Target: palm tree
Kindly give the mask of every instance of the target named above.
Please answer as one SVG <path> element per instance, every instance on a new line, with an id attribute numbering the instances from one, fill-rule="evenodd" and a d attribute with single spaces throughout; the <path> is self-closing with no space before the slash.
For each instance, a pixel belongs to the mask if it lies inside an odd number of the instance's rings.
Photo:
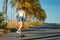
<path id="1" fill-rule="evenodd" d="M 0 16 L 1 19 L 2 17 L 1 21 L 2 19 L 1 23 L 1 27 L 5 30 L 3 31 L 6 32 L 7 20 L 7 8 L 8 0 L 3 0 L 2 13 L 1 11 L 2 15 L 3 16 Z"/>
<path id="2" fill-rule="evenodd" d="M 7 18 L 7 6 L 8 0 L 3 0 L 3 4 L 2 9 L 4 16 L 5 17 Z M 5 20 L 6 22 L 8 21 L 6 20 Z"/>
<path id="3" fill-rule="evenodd" d="M 43 10 L 40 4 L 39 5 L 39 0 L 11 0 L 11 4 L 13 8 L 16 4 L 17 10 L 20 8 L 25 7 L 25 8 L 27 12 L 27 18 L 36 18 L 40 20 L 42 19 L 43 20 L 47 19 L 46 18 L 46 16 L 45 11 L 40 11 Z"/>

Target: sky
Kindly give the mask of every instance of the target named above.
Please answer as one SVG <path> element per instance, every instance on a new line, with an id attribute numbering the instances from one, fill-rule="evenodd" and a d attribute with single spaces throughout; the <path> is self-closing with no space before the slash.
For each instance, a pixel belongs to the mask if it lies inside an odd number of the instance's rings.
<path id="1" fill-rule="evenodd" d="M 42 7 L 42 9 L 44 9 L 47 15 L 47 18 L 45 22 L 50 23 L 60 23 L 60 0 L 40 0 L 40 3 Z"/>
<path id="2" fill-rule="evenodd" d="M 41 4 L 42 9 L 44 9 L 47 15 L 47 19 L 45 21 L 46 23 L 60 23 L 60 18 L 59 17 L 60 17 L 60 0 L 41 0 L 39 2 Z M 10 20 L 11 17 L 10 16 L 11 16 L 11 7 L 10 7 L 10 3 L 8 2 L 8 12 L 7 12 L 8 18 Z M 2 9 L 3 0 L 0 0 L 0 12 Z M 13 8 L 13 12 L 12 13 L 15 13 L 16 9 Z M 15 15 L 13 15 L 15 17 Z M 14 19 L 13 17 L 12 19 Z M 9 0 L 10 1 L 10 0 Z"/>

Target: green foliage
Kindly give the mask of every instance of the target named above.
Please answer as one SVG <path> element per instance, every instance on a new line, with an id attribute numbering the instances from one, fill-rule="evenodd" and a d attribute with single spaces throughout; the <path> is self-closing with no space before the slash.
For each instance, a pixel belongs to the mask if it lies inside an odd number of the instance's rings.
<path id="1" fill-rule="evenodd" d="M 6 18 L 4 17 L 2 12 L 0 12 L 0 28 L 5 28 L 6 24 L 4 21 Z"/>
<path id="2" fill-rule="evenodd" d="M 13 0 L 9 3 L 11 3 L 11 7 L 15 6 L 16 1 L 14 0 Z"/>
<path id="3" fill-rule="evenodd" d="M 39 0 L 11 0 L 12 7 L 14 7 L 16 4 L 16 8 L 20 9 L 21 8 L 25 7 L 28 14 L 26 14 L 27 16 L 27 18 L 33 18 L 33 17 L 38 19 L 41 20 L 45 21 L 46 17 L 47 19 L 46 13 L 42 8 L 40 2 L 39 4 Z"/>

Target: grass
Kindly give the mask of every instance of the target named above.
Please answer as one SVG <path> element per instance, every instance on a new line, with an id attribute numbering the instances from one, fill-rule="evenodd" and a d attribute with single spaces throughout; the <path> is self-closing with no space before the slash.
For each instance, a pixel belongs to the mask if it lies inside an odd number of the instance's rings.
<path id="1" fill-rule="evenodd" d="M 4 34 L 4 29 L 0 29 L 0 35 Z"/>
<path id="2" fill-rule="evenodd" d="M 28 29 L 30 27 L 42 26 L 44 23 L 40 22 L 24 22 L 24 27 L 21 29 Z M 14 28 L 18 29 L 18 27 L 16 23 L 17 22 L 8 22 L 7 27 L 8 28 Z"/>
<path id="3" fill-rule="evenodd" d="M 41 22 L 24 22 L 24 27 L 21 29 L 29 29 L 29 27 L 34 27 L 41 26 L 45 23 Z M 7 27 L 8 28 L 7 32 L 10 32 L 10 28 L 13 28 L 18 29 L 18 27 L 16 23 L 17 22 L 8 22 Z M 0 34 L 4 34 L 3 30 L 5 29 L 0 29 Z"/>

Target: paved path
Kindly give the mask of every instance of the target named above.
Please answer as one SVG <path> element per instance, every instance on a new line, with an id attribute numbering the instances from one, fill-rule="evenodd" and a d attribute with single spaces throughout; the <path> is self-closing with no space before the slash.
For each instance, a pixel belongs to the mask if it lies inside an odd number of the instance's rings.
<path id="1" fill-rule="evenodd" d="M 22 31 L 22 35 L 23 34 L 27 37 L 21 37 L 23 38 L 17 37 L 19 38 L 15 37 L 19 34 L 14 33 L 16 32 L 5 34 L 0 36 L 0 40 L 60 40 L 60 29 L 38 29 L 30 28 L 32 29 L 24 30 Z"/>

